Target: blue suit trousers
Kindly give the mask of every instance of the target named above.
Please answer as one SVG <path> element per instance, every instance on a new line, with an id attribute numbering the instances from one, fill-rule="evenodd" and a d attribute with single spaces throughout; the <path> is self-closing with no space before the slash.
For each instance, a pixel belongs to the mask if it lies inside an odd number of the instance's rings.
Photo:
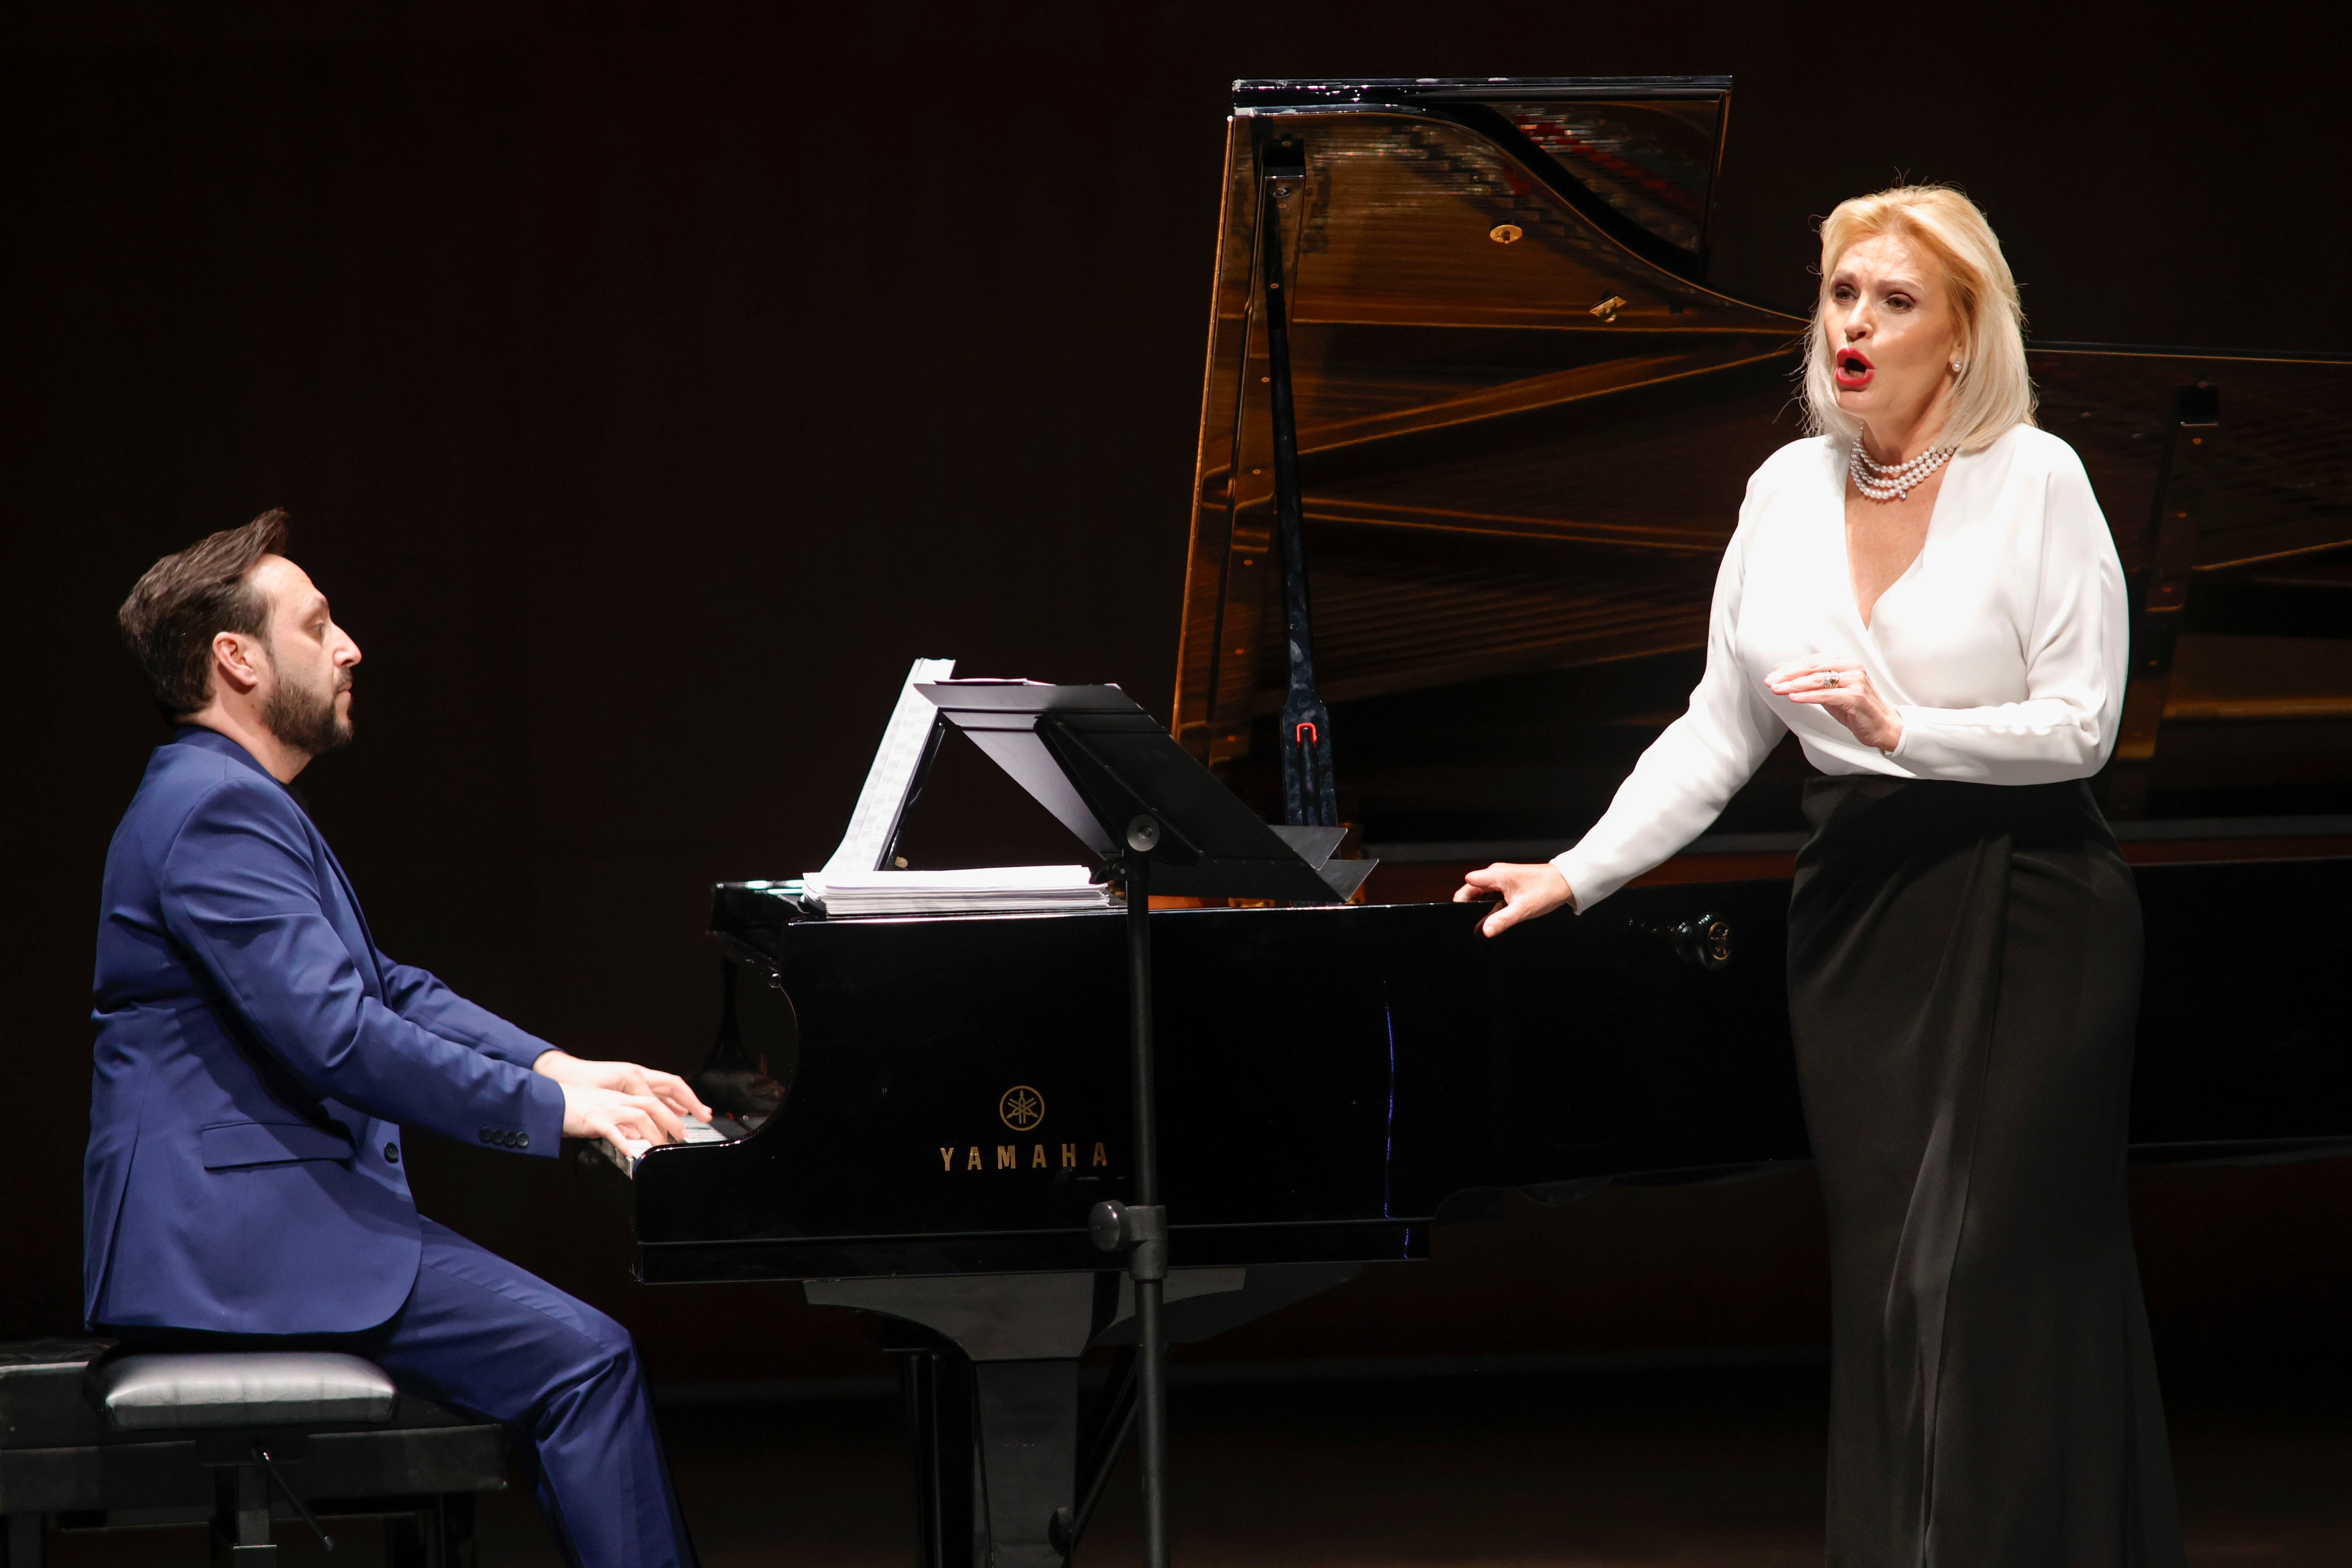
<path id="1" fill-rule="evenodd" d="M 399 1386 L 502 1422 L 534 1462 L 538 1502 L 568 1560 L 579 1568 L 693 1568 L 695 1558 L 673 1490 L 633 1341 L 619 1323 L 430 1219 L 420 1217 L 422 1252 L 416 1282 L 402 1312 L 382 1329 L 359 1336 Z"/>
<path id="2" fill-rule="evenodd" d="M 673 1490 L 634 1343 L 616 1322 L 429 1218 L 420 1218 L 422 1253 L 414 1286 L 401 1311 L 382 1326 L 354 1333 L 291 1336 L 191 1335 L 136 1329 L 122 1332 L 132 1343 L 227 1348 L 329 1348 L 358 1354 L 383 1366 L 398 1387 L 504 1424 L 534 1472 L 537 1500 L 566 1560 L 576 1568 L 695 1568 L 696 1558 Z"/>

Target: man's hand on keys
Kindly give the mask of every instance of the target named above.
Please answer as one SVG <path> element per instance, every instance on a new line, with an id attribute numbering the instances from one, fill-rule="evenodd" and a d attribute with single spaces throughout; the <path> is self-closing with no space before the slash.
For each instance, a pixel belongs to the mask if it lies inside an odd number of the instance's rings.
<path id="1" fill-rule="evenodd" d="M 679 1076 L 628 1062 L 586 1061 L 552 1049 L 538 1057 L 532 1070 L 562 1085 L 566 1104 L 562 1130 L 564 1136 L 602 1138 L 626 1155 L 635 1155 L 651 1145 L 677 1141 L 685 1135 L 684 1118 L 691 1116 L 707 1123 L 713 1114 Z"/>

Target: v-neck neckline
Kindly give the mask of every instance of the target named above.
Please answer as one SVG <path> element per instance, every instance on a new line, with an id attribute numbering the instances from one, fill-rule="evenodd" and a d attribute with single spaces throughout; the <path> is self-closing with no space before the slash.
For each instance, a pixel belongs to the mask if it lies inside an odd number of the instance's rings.
<path id="1" fill-rule="evenodd" d="M 1853 613 L 1864 638 L 1875 647 L 1875 612 L 1882 607 L 1887 596 L 1920 570 L 1927 549 L 1931 544 L 1954 469 L 1968 454 L 1956 452 L 1943 465 L 1919 547 L 1903 570 L 1883 587 L 1873 601 L 1870 613 L 1864 614 L 1857 596 L 1845 511 L 1849 477 L 1843 463 L 1838 465 L 1836 481 L 1839 559 L 1843 569 L 1844 603 Z"/>

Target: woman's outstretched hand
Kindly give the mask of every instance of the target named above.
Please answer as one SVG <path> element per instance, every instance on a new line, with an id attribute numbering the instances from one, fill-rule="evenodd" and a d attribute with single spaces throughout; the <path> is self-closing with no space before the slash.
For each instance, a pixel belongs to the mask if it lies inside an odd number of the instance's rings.
<path id="1" fill-rule="evenodd" d="M 1479 925 L 1482 935 L 1491 937 L 1525 920 L 1545 915 L 1572 902 L 1572 892 L 1559 869 L 1549 863 L 1526 864 L 1499 862 L 1466 874 L 1464 884 L 1454 895 L 1453 902 L 1471 902 L 1500 896 L 1503 904 Z"/>
<path id="2" fill-rule="evenodd" d="M 1902 739 L 1903 727 L 1900 716 L 1874 689 L 1868 673 L 1855 658 L 1843 655 L 1787 662 L 1776 667 L 1765 678 L 1771 692 L 1797 703 L 1822 706 L 1864 743 L 1885 752 L 1892 752 Z"/>

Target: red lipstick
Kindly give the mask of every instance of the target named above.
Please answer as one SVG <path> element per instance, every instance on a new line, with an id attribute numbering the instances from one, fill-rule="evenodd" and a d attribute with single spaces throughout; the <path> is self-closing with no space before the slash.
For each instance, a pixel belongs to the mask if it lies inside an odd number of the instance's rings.
<path id="1" fill-rule="evenodd" d="M 1874 367 L 1867 356 L 1857 348 L 1847 346 L 1835 350 L 1834 377 L 1837 385 L 1843 390 L 1859 390 L 1868 385 L 1874 376 Z"/>

